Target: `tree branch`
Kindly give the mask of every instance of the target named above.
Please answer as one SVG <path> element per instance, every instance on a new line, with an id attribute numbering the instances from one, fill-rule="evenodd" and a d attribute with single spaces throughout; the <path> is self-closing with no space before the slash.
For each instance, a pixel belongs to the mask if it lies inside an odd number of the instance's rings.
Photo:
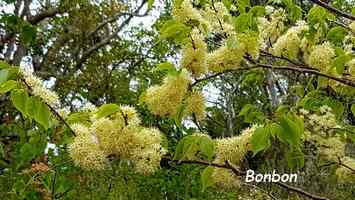
<path id="1" fill-rule="evenodd" d="M 210 75 L 200 79 L 197 79 L 195 82 L 191 84 L 191 87 L 193 87 L 199 83 L 206 80 L 212 79 L 224 74 L 234 72 L 245 70 L 249 70 L 258 68 L 262 68 L 276 70 L 280 70 L 293 71 L 306 74 L 312 74 L 330 79 L 344 84 L 353 87 L 355 87 L 355 81 L 348 79 L 335 77 L 324 73 L 320 72 L 313 68 L 305 68 L 289 66 L 277 66 L 266 64 L 264 64 L 258 63 L 247 56 L 243 57 L 255 66 L 248 67 L 244 67 L 235 69 L 227 70 Z"/>
<path id="2" fill-rule="evenodd" d="M 319 0 L 309 0 L 312 2 L 322 7 L 339 16 L 341 16 L 347 18 L 351 20 L 355 20 L 355 16 L 352 15 L 337 9 L 337 8 L 334 7 Z"/>
<path id="3" fill-rule="evenodd" d="M 245 176 L 246 172 L 239 169 L 239 168 L 228 161 L 225 162 L 225 164 L 214 163 L 201 160 L 182 160 L 176 161 L 178 160 L 172 160 L 167 157 L 162 158 L 165 159 L 171 162 L 178 164 L 178 165 L 183 164 L 198 164 L 208 166 L 212 166 L 220 168 L 228 169 L 232 170 L 235 175 L 240 176 Z M 286 184 L 287 183 L 277 182 L 272 182 L 272 183 L 288 190 L 307 197 L 316 200 L 330 200 L 326 197 L 325 197 L 310 193 L 300 188 Z"/>
<path id="4" fill-rule="evenodd" d="M 55 8 L 50 8 L 41 12 L 36 15 L 32 16 L 28 19 L 28 22 L 33 25 L 35 25 L 42 21 L 43 20 L 47 18 L 51 18 L 58 14 L 61 14 L 65 12 L 65 11 L 57 7 Z"/>

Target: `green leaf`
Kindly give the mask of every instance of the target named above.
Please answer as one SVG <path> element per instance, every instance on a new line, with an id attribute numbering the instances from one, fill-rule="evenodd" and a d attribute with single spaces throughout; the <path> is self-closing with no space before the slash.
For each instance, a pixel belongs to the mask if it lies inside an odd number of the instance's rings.
<path id="1" fill-rule="evenodd" d="M 200 139 L 199 143 L 201 154 L 205 155 L 209 161 L 212 161 L 214 155 L 215 149 L 214 143 L 211 138 L 210 138 L 206 136 L 201 136 Z"/>
<path id="2" fill-rule="evenodd" d="M 327 35 L 327 39 L 329 40 L 335 44 L 339 44 L 341 45 L 343 41 L 343 40 L 347 34 L 348 34 L 346 29 L 342 27 L 338 26 L 331 28 L 328 33 Z"/>
<path id="3" fill-rule="evenodd" d="M 354 116 L 355 116 L 355 105 L 354 103 L 351 107 L 351 110 Z"/>
<path id="4" fill-rule="evenodd" d="M 237 3 L 237 5 L 239 13 L 245 13 L 247 8 L 250 7 L 250 0 L 239 0 Z"/>
<path id="5" fill-rule="evenodd" d="M 7 69 L 4 69 L 0 70 L 0 85 L 4 83 L 8 78 L 9 74 L 9 70 Z"/>
<path id="6" fill-rule="evenodd" d="M 299 146 L 301 137 L 304 127 L 303 122 L 299 117 L 294 114 L 287 114 L 280 119 L 280 126 L 282 127 L 283 131 L 279 133 L 278 138 L 283 142 L 288 143 L 291 147 L 295 147 Z"/>
<path id="7" fill-rule="evenodd" d="M 49 109 L 47 105 L 42 102 L 39 98 L 33 98 L 31 102 L 32 104 L 33 102 L 34 111 L 31 112 L 34 112 L 34 117 L 33 115 L 34 120 L 40 124 L 46 129 L 50 128 L 49 127 L 50 122 L 50 118 L 51 114 Z"/>
<path id="8" fill-rule="evenodd" d="M 12 90 L 10 97 L 11 100 L 16 109 L 18 110 L 25 116 L 27 115 L 26 108 L 26 102 L 29 97 L 28 96 L 27 92 L 24 91 L 26 90 L 21 89 L 17 89 L 19 90 Z"/>
<path id="9" fill-rule="evenodd" d="M 318 6 L 313 6 L 309 11 L 307 16 L 307 20 L 309 24 L 313 25 L 317 23 L 322 23 L 326 22 L 327 19 L 334 19 L 334 15 L 330 14 L 327 10 L 322 7 Z"/>
<path id="10" fill-rule="evenodd" d="M 270 135 L 270 131 L 267 129 L 263 127 L 261 127 L 256 129 L 251 138 L 251 147 L 254 154 L 254 156 L 259 152 L 265 150 L 271 146 Z"/>
<path id="11" fill-rule="evenodd" d="M 303 152 L 301 150 L 297 149 L 298 150 L 291 150 L 287 152 L 286 152 L 285 156 L 288 163 L 289 168 L 293 169 L 298 168 L 302 168 L 304 165 L 305 160 Z"/>
<path id="12" fill-rule="evenodd" d="M 119 110 L 119 106 L 115 104 L 105 104 L 101 106 L 100 106 L 97 112 L 96 113 L 96 117 L 99 118 L 106 117 L 112 114 L 117 112 Z"/>
<path id="13" fill-rule="evenodd" d="M 163 24 L 160 30 L 160 36 L 164 39 L 172 39 L 178 42 L 182 42 L 184 39 L 188 37 L 190 30 L 190 28 L 182 23 L 175 20 L 169 20 Z"/>
<path id="14" fill-rule="evenodd" d="M 4 61 L 0 60 L 0 69 L 4 69 L 12 67 L 11 66 L 11 65 Z"/>
<path id="15" fill-rule="evenodd" d="M 275 112 L 277 116 L 282 116 L 287 113 L 290 109 L 290 106 L 288 105 L 280 105 L 276 110 Z"/>
<path id="16" fill-rule="evenodd" d="M 183 156 L 183 152 L 184 144 L 185 140 L 184 142 L 184 138 L 180 140 L 177 145 L 175 150 L 173 160 L 181 160 Z"/>
<path id="17" fill-rule="evenodd" d="M 347 62 L 351 60 L 351 56 L 349 55 L 344 54 L 337 56 L 333 61 L 332 66 L 335 67 L 336 70 L 339 75 L 342 75 L 345 69 L 345 65 Z"/>
<path id="18" fill-rule="evenodd" d="M 265 8 L 261 6 L 253 6 L 250 10 L 249 12 L 255 17 L 260 17 L 265 15 Z"/>
<path id="19" fill-rule="evenodd" d="M 71 124 L 78 123 L 88 124 L 89 126 L 90 122 L 90 114 L 87 112 L 80 112 L 76 113 L 73 113 L 69 115 L 66 119 L 67 123 Z"/>
<path id="20" fill-rule="evenodd" d="M 209 187 L 213 186 L 214 185 L 214 181 L 213 180 L 212 175 L 214 171 L 214 168 L 211 166 L 207 166 L 209 167 L 206 167 L 203 171 L 201 175 L 202 191 L 204 191 Z"/>
<path id="21" fill-rule="evenodd" d="M 175 73 L 177 72 L 175 67 L 174 64 L 173 64 L 169 62 L 166 62 L 158 64 L 158 66 L 153 70 L 156 72 L 162 72 L 170 74 L 171 73 Z"/>
<path id="22" fill-rule="evenodd" d="M 249 30 L 249 29 L 251 22 L 251 16 L 247 13 L 243 13 L 241 14 L 237 17 L 234 19 L 234 23 L 235 29 L 237 32 L 244 32 L 248 30 Z"/>
<path id="23" fill-rule="evenodd" d="M 18 87 L 16 86 L 18 86 L 16 81 L 12 80 L 8 80 L 10 81 L 7 81 L 1 85 L 0 86 L 0 94 L 8 92 L 16 88 Z"/>

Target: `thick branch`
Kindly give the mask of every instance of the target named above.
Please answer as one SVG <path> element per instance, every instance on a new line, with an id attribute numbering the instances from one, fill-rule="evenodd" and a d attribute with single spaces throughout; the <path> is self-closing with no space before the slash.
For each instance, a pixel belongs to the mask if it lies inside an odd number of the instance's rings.
<path id="1" fill-rule="evenodd" d="M 43 20 L 47 18 L 51 18 L 58 14 L 60 14 L 64 13 L 64 10 L 62 10 L 56 7 L 57 8 L 50 8 L 41 12 L 36 15 L 32 16 L 27 21 L 33 25 L 37 24 Z"/>
<path id="2" fill-rule="evenodd" d="M 337 9 L 337 8 L 330 6 L 330 5 L 323 2 L 319 0 L 309 0 L 312 2 L 322 7 L 339 16 L 341 16 L 347 18 L 351 20 L 355 20 L 355 16 L 352 15 Z"/>

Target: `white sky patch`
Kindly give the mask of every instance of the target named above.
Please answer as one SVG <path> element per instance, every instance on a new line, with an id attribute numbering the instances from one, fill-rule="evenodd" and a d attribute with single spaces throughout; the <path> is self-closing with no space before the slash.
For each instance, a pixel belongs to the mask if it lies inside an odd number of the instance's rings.
<path id="1" fill-rule="evenodd" d="M 48 152 L 51 148 L 53 151 L 54 155 L 58 156 L 56 155 L 58 155 L 58 150 L 57 146 L 53 143 L 48 142 L 46 147 L 45 150 L 45 154 L 48 154 Z"/>

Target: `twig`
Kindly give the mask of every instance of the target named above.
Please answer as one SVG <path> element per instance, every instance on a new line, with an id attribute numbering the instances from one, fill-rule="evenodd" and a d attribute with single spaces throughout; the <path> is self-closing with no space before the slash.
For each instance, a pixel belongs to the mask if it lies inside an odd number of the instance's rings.
<path id="1" fill-rule="evenodd" d="M 347 18 L 351 20 L 355 20 L 355 16 L 352 15 L 337 9 L 337 8 L 334 7 L 319 0 L 309 0 L 312 2 L 322 7 L 339 16 L 341 16 Z"/>

